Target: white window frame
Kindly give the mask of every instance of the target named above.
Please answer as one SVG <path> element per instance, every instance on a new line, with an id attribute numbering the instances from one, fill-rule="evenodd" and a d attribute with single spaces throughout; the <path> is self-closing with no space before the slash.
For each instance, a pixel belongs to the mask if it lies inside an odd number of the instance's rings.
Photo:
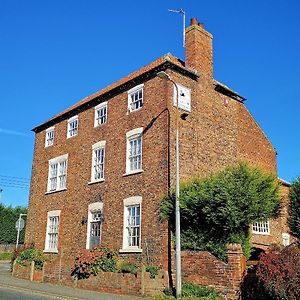
<path id="1" fill-rule="evenodd" d="M 119 250 L 120 253 L 126 253 L 130 252 L 141 253 L 142 251 L 141 245 L 142 229 L 142 197 L 140 196 L 132 196 L 134 197 L 130 197 L 123 200 L 124 209 L 123 218 L 123 240 L 122 249 Z M 128 243 L 128 234 L 127 230 L 128 224 L 127 226 L 128 207 L 130 207 L 131 206 L 139 206 L 140 210 L 139 223 L 139 245 L 137 246 L 129 246 Z"/>
<path id="2" fill-rule="evenodd" d="M 290 244 L 290 234 L 286 233 L 282 233 L 282 242 L 284 247 L 289 246 Z"/>
<path id="3" fill-rule="evenodd" d="M 103 203 L 101 202 L 96 202 L 88 205 L 88 211 L 87 228 L 87 234 L 86 245 L 86 249 L 90 249 L 90 232 L 91 228 L 92 216 L 93 212 L 97 211 L 101 211 L 103 214 Z M 100 245 L 101 243 L 101 236 L 100 237 Z M 101 229 L 101 234 L 102 236 L 102 228 Z M 102 227 L 102 225 L 100 226 Z"/>
<path id="4" fill-rule="evenodd" d="M 143 140 L 142 135 L 143 131 L 143 127 L 139 127 L 141 128 L 136 128 L 126 133 L 126 173 L 123 175 L 128 175 L 142 172 L 143 171 L 142 166 L 142 160 L 143 150 L 142 152 L 143 144 Z M 141 147 L 140 160 L 140 168 L 138 169 L 131 169 L 130 158 L 130 153 L 131 147 L 130 142 L 133 140 L 137 139 L 140 138 L 141 140 L 141 144 L 140 149 Z"/>
<path id="5" fill-rule="evenodd" d="M 144 104 L 144 84 L 139 84 L 141 85 L 136 86 L 128 91 L 128 112 L 131 112 L 139 110 L 143 108 Z M 142 98 L 137 101 L 139 101 L 141 100 L 142 105 L 137 108 L 134 108 L 133 105 L 135 102 L 136 101 L 132 101 L 132 95 L 139 93 L 141 90 L 142 96 Z"/>
<path id="6" fill-rule="evenodd" d="M 252 225 L 252 233 L 262 235 L 270 235 L 270 227 L 269 220 L 261 220 L 254 222 Z"/>
<path id="7" fill-rule="evenodd" d="M 47 189 L 47 193 L 50 193 L 58 191 L 66 190 L 67 186 L 67 178 L 68 158 L 68 154 L 64 154 L 64 155 L 59 156 L 49 160 L 48 179 Z M 51 180 L 52 178 L 56 178 L 56 187 L 55 189 L 51 189 Z M 57 164 L 57 167 L 56 176 L 53 176 L 52 171 L 52 166 L 54 165 Z M 64 176 L 65 181 L 65 185 L 62 187 L 60 187 L 60 178 L 62 177 Z M 61 164 L 65 162 L 66 163 L 65 168 L 65 173 L 62 173 L 61 165 Z"/>
<path id="8" fill-rule="evenodd" d="M 78 115 L 77 115 L 73 117 L 68 120 L 67 131 L 67 138 L 71 138 L 76 136 L 78 134 L 79 120 Z M 71 127 L 74 122 L 76 122 L 77 126 L 73 128 L 71 128 Z M 74 133 L 71 132 L 75 131 L 74 132 Z"/>
<path id="9" fill-rule="evenodd" d="M 100 141 L 92 145 L 92 160 L 91 175 L 91 179 L 90 183 L 100 182 L 104 181 L 105 163 L 105 149 L 106 141 Z M 98 179 L 95 179 L 95 165 L 96 151 L 102 149 L 103 149 L 103 177 Z"/>
<path id="10" fill-rule="evenodd" d="M 46 232 L 45 243 L 44 252 L 47 252 L 58 253 L 59 236 L 60 226 L 60 217 L 61 211 L 59 210 L 52 210 L 54 211 L 49 211 L 47 214 L 47 223 Z M 58 217 L 57 239 L 55 247 L 51 248 L 49 247 L 50 237 L 50 218 L 55 218 L 53 217 Z"/>
<path id="11" fill-rule="evenodd" d="M 108 108 L 107 101 L 102 103 L 101 103 L 95 107 L 94 120 L 94 127 L 102 126 L 103 125 L 107 123 L 108 112 Z M 99 122 L 98 111 L 100 111 L 104 109 L 105 108 L 106 108 L 105 121 L 106 122 L 100 123 Z"/>
<path id="12" fill-rule="evenodd" d="M 53 127 L 55 126 L 51 127 L 46 130 L 45 137 L 45 147 L 49 147 L 53 145 L 54 144 L 55 132 L 55 127 Z M 52 134 L 52 137 L 49 136 Z"/>

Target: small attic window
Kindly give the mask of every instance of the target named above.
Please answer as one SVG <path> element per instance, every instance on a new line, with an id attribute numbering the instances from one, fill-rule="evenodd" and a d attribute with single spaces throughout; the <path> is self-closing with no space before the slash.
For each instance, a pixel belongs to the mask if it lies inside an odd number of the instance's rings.
<path id="1" fill-rule="evenodd" d="M 128 91 L 128 111 L 131 112 L 142 108 L 144 103 L 143 102 L 143 88 L 144 84 L 141 84 Z"/>

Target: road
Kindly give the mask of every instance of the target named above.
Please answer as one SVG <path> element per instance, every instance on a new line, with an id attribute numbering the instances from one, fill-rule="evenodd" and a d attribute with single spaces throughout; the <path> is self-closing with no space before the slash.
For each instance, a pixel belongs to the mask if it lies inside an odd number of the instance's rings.
<path id="1" fill-rule="evenodd" d="M 0 285 L 0 299 L 11 300 L 47 300 L 60 299 L 64 299 L 66 298 L 47 296 L 43 295 L 40 293 L 34 293 L 34 291 L 22 290 L 16 290 L 16 288 L 10 288 L 4 287 Z"/>
<path id="2" fill-rule="evenodd" d="M 67 299 L 65 298 L 61 298 L 61 297 L 45 295 L 40 292 L 36 292 L 32 290 L 24 288 L 11 286 L 4 283 L 0 280 L 0 299 L 11 300 L 40 300 Z M 0 261 L 0 278 L 2 275 L 2 278 L 8 276 L 10 276 L 10 263 L 5 261 Z"/>

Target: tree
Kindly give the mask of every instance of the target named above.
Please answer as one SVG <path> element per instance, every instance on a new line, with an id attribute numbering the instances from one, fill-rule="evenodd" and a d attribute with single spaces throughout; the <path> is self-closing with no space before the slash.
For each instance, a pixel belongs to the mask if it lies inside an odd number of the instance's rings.
<path id="1" fill-rule="evenodd" d="M 249 225 L 255 221 L 269 218 L 277 213 L 279 205 L 279 188 L 276 177 L 265 173 L 259 169 L 251 167 L 247 164 L 241 162 L 218 173 L 207 178 L 192 180 L 181 186 L 180 197 L 181 219 L 181 241 L 183 249 L 202 250 L 209 251 L 222 260 L 226 260 L 226 243 L 240 243 L 247 258 L 251 252 Z M 161 215 L 163 219 L 168 219 L 174 225 L 174 200 L 175 196 L 173 192 L 171 195 L 164 198 L 161 205 Z"/>
<path id="2" fill-rule="evenodd" d="M 15 224 L 19 217 L 20 212 L 21 213 L 26 213 L 26 208 L 22 207 L 17 207 L 13 208 L 9 206 L 8 208 L 4 205 L 0 203 L 0 244 L 11 244 L 16 243 L 17 230 L 15 228 Z M 20 233 L 20 237 L 19 242 L 22 243 L 24 242 L 24 234 L 25 230 L 23 229 Z"/>
<path id="3" fill-rule="evenodd" d="M 291 187 L 289 194 L 290 201 L 289 206 L 289 214 L 288 223 L 292 233 L 297 237 L 300 238 L 300 177 L 295 181 L 294 181 Z"/>

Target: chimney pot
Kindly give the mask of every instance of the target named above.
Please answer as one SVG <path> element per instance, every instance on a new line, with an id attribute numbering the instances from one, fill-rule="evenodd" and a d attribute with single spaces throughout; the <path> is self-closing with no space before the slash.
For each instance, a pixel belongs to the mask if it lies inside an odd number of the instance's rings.
<path id="1" fill-rule="evenodd" d="M 197 19 L 196 18 L 192 18 L 190 22 L 190 25 L 197 25 Z"/>
<path id="2" fill-rule="evenodd" d="M 199 25 L 198 26 L 202 28 L 204 28 L 204 24 L 205 23 L 201 22 L 197 24 Z"/>

